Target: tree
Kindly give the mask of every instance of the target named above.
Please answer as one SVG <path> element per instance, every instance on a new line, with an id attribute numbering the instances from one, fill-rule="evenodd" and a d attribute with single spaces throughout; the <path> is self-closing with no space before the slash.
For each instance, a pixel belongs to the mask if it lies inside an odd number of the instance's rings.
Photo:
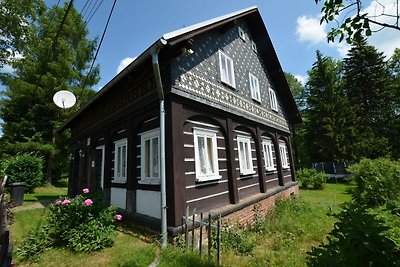
<path id="1" fill-rule="evenodd" d="M 306 85 L 307 99 L 307 105 L 306 114 L 307 118 L 306 125 L 306 138 L 307 146 L 311 160 L 314 162 L 351 160 L 356 156 L 353 153 L 353 142 L 356 137 L 355 130 L 350 123 L 354 118 L 353 110 L 349 104 L 343 92 L 342 85 L 342 65 L 340 61 L 336 61 L 331 58 L 323 56 L 321 52 L 317 51 L 317 59 L 309 73 L 309 79 Z"/>
<path id="2" fill-rule="evenodd" d="M 390 134 L 390 130 L 394 117 L 394 106 L 395 108 L 393 89 L 391 79 L 383 53 L 378 52 L 375 47 L 368 45 L 364 39 L 360 42 L 354 43 L 344 61 L 344 83 L 346 96 L 354 108 L 357 116 L 354 125 L 358 130 L 358 134 L 361 138 L 358 148 L 360 153 L 365 157 L 374 158 L 388 155 L 390 149 L 388 146 L 388 139 Z"/>
<path id="3" fill-rule="evenodd" d="M 392 121 L 391 130 L 389 138 L 390 145 L 392 146 L 392 156 L 397 159 L 400 158 L 400 140 L 398 137 L 400 134 L 400 48 L 397 48 L 389 61 L 388 66 L 392 81 L 393 86 L 394 108 L 394 118 Z"/>
<path id="4" fill-rule="evenodd" d="M 362 37 L 369 36 L 375 31 L 378 31 L 384 28 L 387 28 L 400 31 L 399 17 L 399 12 L 400 8 L 398 0 L 377 0 L 372 3 L 375 7 L 371 10 L 366 9 L 364 5 L 366 1 L 360 0 L 348 0 L 345 5 L 343 0 L 314 0 L 316 4 L 323 1 L 323 7 L 321 8 L 322 16 L 320 23 L 336 22 L 337 26 L 331 29 L 327 36 L 328 42 L 332 41 L 333 42 L 338 35 L 340 43 L 344 38 L 350 44 L 354 41 L 361 41 Z M 377 30 L 373 30 L 372 26 L 378 28 Z"/>
<path id="5" fill-rule="evenodd" d="M 0 108 L 0 114 L 3 121 L 3 132 L 2 143 L 8 145 L 10 151 L 15 150 L 15 147 L 23 147 L 28 149 L 40 143 L 43 147 L 54 146 L 54 149 L 45 150 L 55 152 L 46 155 L 47 177 L 50 181 L 54 169 L 64 171 L 66 167 L 65 163 L 69 138 L 66 134 L 56 141 L 52 132 L 95 93 L 92 89 L 83 89 L 84 82 L 89 87 L 97 83 L 99 71 L 97 66 L 89 73 L 89 67 L 94 55 L 96 40 L 87 39 L 88 32 L 79 13 L 72 7 L 62 28 L 59 28 L 67 8 L 67 4 L 62 8 L 56 6 L 47 9 L 42 13 L 37 14 L 37 20 L 30 23 L 29 34 L 35 37 L 30 39 L 21 51 L 23 57 L 10 62 L 16 72 L 12 74 L 1 74 L 0 78 L 6 88 L 3 94 L 2 104 Z M 52 100 L 54 93 L 61 89 L 73 91 L 78 98 L 78 104 L 70 110 L 63 110 L 55 106 Z M 64 162 L 54 166 L 58 162 Z"/>
<path id="6" fill-rule="evenodd" d="M 9 62 L 9 60 L 20 54 L 25 46 L 31 39 L 29 23 L 34 22 L 39 14 L 45 11 L 45 6 L 43 2 L 39 0 L 1 0 L 0 5 L 0 67 L 2 67 Z"/>

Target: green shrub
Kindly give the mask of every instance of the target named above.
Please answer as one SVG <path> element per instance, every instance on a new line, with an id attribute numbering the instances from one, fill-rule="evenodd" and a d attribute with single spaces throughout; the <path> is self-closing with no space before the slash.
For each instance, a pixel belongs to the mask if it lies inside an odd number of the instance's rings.
<path id="1" fill-rule="evenodd" d="M 8 184 L 16 182 L 25 182 L 26 186 L 26 192 L 32 193 L 35 188 L 43 183 L 43 158 L 27 154 L 22 154 L 10 158 L 2 162 L 1 167 L 2 171 L 2 175 L 8 175 Z"/>
<path id="2" fill-rule="evenodd" d="M 308 254 L 307 266 L 400 266 L 399 248 L 390 236 L 389 232 L 391 228 L 387 226 L 384 220 L 366 209 L 353 204 L 346 207 L 342 212 L 335 216 L 338 220 L 335 224 L 334 229 L 328 234 L 327 238 L 328 242 L 314 248 Z"/>
<path id="3" fill-rule="evenodd" d="M 311 168 L 303 168 L 305 169 L 301 169 L 296 172 L 297 179 L 298 179 L 300 183 L 300 187 L 306 189 L 322 190 L 325 186 L 326 182 L 328 178 L 326 174 Z"/>
<path id="4" fill-rule="evenodd" d="M 354 174 L 354 180 L 357 186 L 354 190 L 353 195 L 355 202 L 361 205 L 374 206 L 378 206 L 383 205 L 390 201 L 400 201 L 400 162 L 392 161 L 390 159 L 382 158 L 373 160 L 367 159 L 362 159 L 359 163 L 349 167 L 349 171 Z"/>
<path id="5" fill-rule="evenodd" d="M 65 247 L 70 249 L 75 252 L 87 252 L 99 250 L 113 245 L 116 233 L 114 222 L 121 219 L 121 215 L 115 215 L 115 207 L 109 206 L 105 206 L 102 202 L 99 193 L 95 194 L 89 194 L 88 189 L 84 189 L 84 194 L 71 199 L 67 198 L 57 200 L 54 204 L 50 205 L 46 223 L 42 228 L 30 233 L 27 240 L 22 247 L 19 248 L 17 254 L 24 260 L 28 259 L 38 253 L 49 247 Z"/>

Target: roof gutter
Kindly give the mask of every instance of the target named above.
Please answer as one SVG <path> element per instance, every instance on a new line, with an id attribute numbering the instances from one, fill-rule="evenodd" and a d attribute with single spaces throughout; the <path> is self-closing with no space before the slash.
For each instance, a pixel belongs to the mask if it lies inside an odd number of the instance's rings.
<path id="1" fill-rule="evenodd" d="M 156 84 L 158 95 L 160 102 L 160 140 L 159 145 L 160 151 L 159 160 L 160 176 L 161 212 L 161 245 L 164 249 L 167 245 L 167 221 L 166 188 L 166 182 L 165 159 L 165 120 L 164 97 L 164 93 L 161 76 L 159 64 L 159 60 L 158 56 L 159 52 L 167 43 L 166 39 L 161 38 L 150 48 L 150 52 L 152 57 L 152 63 Z"/>

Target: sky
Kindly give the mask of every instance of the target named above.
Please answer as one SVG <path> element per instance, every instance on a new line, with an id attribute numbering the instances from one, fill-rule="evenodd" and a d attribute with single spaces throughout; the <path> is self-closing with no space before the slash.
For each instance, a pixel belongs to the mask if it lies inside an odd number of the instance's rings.
<path id="1" fill-rule="evenodd" d="M 253 6 L 257 6 L 268 31 L 278 57 L 284 71 L 292 74 L 304 83 L 307 78 L 307 72 L 315 61 L 317 48 L 326 56 L 340 59 L 344 57 L 348 49 L 347 45 L 343 43 L 326 43 L 326 32 L 331 26 L 319 23 L 322 4 L 316 5 L 314 0 L 297 0 L 293 1 L 271 0 L 203 0 L 199 1 L 187 0 L 149 0 L 143 1 L 117 0 L 111 19 L 96 61 L 100 66 L 100 83 L 93 88 L 98 91 L 121 70 L 164 34 L 200 22 Z M 114 0 L 99 1 L 75 0 L 74 5 L 86 20 L 91 16 L 88 26 L 91 38 L 101 37 Z M 387 56 L 391 56 L 395 47 L 400 47 L 400 31 L 384 29 L 368 40 Z M 372 13 L 379 13 L 376 3 L 366 0 L 364 6 Z M 380 3 L 386 6 L 386 12 L 393 7 L 389 4 L 394 0 L 379 0 Z M 70 1 L 45 0 L 48 5 L 61 4 Z M 100 2 L 102 3 L 96 12 L 94 12 Z M 92 5 L 87 4 L 84 10 L 83 6 L 88 2 Z"/>

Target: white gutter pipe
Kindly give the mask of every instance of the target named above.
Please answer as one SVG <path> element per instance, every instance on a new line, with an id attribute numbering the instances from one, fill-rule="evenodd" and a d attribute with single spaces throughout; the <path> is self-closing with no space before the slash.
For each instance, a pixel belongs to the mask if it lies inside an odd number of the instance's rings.
<path id="1" fill-rule="evenodd" d="M 158 58 L 158 54 L 161 48 L 166 45 L 167 42 L 162 38 L 154 46 L 151 50 L 152 60 L 153 69 L 160 103 L 159 110 L 160 108 L 160 158 L 159 162 L 160 172 L 160 177 L 161 211 L 161 247 L 164 248 L 167 246 L 167 216 L 166 193 L 166 185 L 165 162 L 165 119 L 164 98 L 164 94 L 161 76 L 160 71 Z"/>

